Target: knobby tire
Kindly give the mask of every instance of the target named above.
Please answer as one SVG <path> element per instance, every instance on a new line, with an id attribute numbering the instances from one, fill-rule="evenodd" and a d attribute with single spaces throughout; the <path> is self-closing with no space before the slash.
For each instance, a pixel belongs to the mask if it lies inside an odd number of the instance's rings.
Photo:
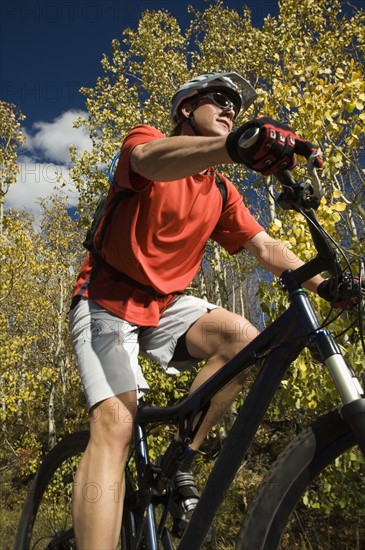
<path id="1" fill-rule="evenodd" d="M 339 409 L 335 409 L 319 418 L 288 445 L 277 459 L 262 482 L 246 515 L 238 538 L 236 550 L 274 550 L 281 547 L 281 541 L 291 516 L 306 490 L 314 479 L 330 464 L 356 444 L 355 436 L 340 415 Z"/>

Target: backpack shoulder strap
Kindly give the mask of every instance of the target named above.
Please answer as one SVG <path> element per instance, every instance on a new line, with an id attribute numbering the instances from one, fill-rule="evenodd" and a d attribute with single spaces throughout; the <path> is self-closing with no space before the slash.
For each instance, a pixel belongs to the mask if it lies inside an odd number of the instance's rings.
<path id="1" fill-rule="evenodd" d="M 130 189 L 124 189 L 117 192 L 111 199 L 108 204 L 105 198 L 104 207 L 100 217 L 99 223 L 101 224 L 98 246 L 99 250 L 101 250 L 106 233 L 109 228 L 115 213 L 116 209 L 123 199 L 134 196 L 137 193 Z M 96 228 L 94 235 L 95 237 Z"/>
<path id="2" fill-rule="evenodd" d="M 224 211 L 227 201 L 227 197 L 228 193 L 227 192 L 227 188 L 226 184 L 221 177 L 218 172 L 214 172 L 215 178 L 215 182 L 221 194 L 222 198 L 222 212 Z"/>
<path id="3" fill-rule="evenodd" d="M 113 198 L 108 202 L 109 193 L 105 193 L 100 199 L 93 216 L 91 225 L 87 232 L 83 245 L 88 251 L 94 251 L 94 237 L 102 222 L 100 239 L 101 243 L 116 208 L 119 203 L 124 197 L 133 195 L 134 191 L 125 189 L 127 190 L 122 190 L 115 194 Z"/>

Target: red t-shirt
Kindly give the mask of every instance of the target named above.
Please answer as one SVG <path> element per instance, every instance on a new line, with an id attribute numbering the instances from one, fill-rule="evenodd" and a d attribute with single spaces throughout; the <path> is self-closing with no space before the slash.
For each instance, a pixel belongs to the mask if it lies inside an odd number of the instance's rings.
<path id="1" fill-rule="evenodd" d="M 130 170 L 130 156 L 135 146 L 157 139 L 166 139 L 164 135 L 153 127 L 141 125 L 130 131 L 124 140 L 115 176 L 118 186 L 133 189 L 136 193 L 120 201 L 103 242 L 103 255 L 107 262 L 134 279 L 165 294 L 184 290 L 191 282 L 199 269 L 207 240 L 211 237 L 231 254 L 240 251 L 245 243 L 263 229 L 246 208 L 239 193 L 233 184 L 221 175 L 227 186 L 227 200 L 222 213 L 222 196 L 216 184 L 213 170 L 175 181 L 164 182 L 150 181 Z M 73 295 L 82 294 L 123 319 L 144 326 L 157 326 L 160 315 L 174 297 L 170 296 L 156 299 L 146 292 L 121 281 L 115 281 L 105 269 L 99 267 L 92 272 L 92 260 L 88 254 L 80 271 Z M 117 187 L 112 187 L 109 193 L 110 197 L 119 192 Z"/>

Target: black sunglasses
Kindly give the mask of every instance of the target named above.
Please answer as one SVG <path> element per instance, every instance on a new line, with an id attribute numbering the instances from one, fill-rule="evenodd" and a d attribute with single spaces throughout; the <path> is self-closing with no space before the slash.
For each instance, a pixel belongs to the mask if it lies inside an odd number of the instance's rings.
<path id="1" fill-rule="evenodd" d="M 234 103 L 224 95 L 222 93 L 218 92 L 211 92 L 213 93 L 204 94 L 204 95 L 200 97 L 199 102 L 204 99 L 208 99 L 217 106 L 223 109 L 228 109 L 228 108 L 233 110 L 235 114 L 235 116 L 234 114 L 235 119 L 238 113 L 238 110 Z"/>

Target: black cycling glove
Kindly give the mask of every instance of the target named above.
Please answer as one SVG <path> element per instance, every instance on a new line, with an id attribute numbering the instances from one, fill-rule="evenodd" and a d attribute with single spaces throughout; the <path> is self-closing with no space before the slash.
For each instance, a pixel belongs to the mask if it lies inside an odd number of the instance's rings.
<path id="1" fill-rule="evenodd" d="M 296 160 L 295 153 L 308 158 L 312 154 L 318 152 L 318 149 L 311 143 L 298 136 L 287 126 L 268 117 L 259 117 L 244 124 L 239 128 L 228 135 L 226 143 L 227 151 L 234 162 L 243 163 L 253 170 L 266 175 L 274 174 L 281 170 L 294 168 L 296 164 Z M 245 138 L 249 137 L 258 128 L 259 134 L 255 142 L 249 147 L 245 146 Z M 317 156 L 314 164 L 317 168 L 321 168 L 323 164 L 323 157 Z"/>

